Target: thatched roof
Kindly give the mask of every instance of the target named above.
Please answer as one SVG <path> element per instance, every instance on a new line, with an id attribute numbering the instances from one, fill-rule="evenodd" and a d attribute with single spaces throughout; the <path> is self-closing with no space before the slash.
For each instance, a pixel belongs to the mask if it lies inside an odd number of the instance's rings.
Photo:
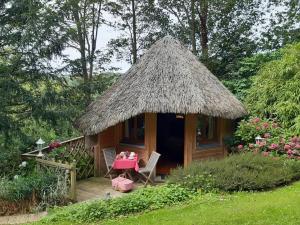
<path id="1" fill-rule="evenodd" d="M 101 96 L 88 106 L 85 113 L 76 121 L 76 125 L 84 134 L 89 135 L 96 134 L 109 127 L 139 114 L 148 112 L 163 113 L 180 113 L 184 114 L 193 113 L 197 113 L 219 117 L 232 119 L 240 117 L 246 114 L 245 108 L 229 90 L 186 48 L 177 40 L 167 36 L 154 44 L 135 65 L 134 65 L 111 87 Z"/>

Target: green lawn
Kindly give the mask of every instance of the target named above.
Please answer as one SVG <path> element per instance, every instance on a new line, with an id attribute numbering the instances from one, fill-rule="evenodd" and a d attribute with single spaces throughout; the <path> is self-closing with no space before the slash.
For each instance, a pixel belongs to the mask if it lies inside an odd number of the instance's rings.
<path id="1" fill-rule="evenodd" d="M 174 225 L 178 224 L 191 225 L 201 224 L 210 225 L 214 224 L 217 225 L 227 225 L 225 224 L 236 225 L 246 224 L 253 225 L 287 225 L 300 224 L 300 181 L 290 186 L 267 192 L 255 193 L 240 193 L 225 197 L 217 196 L 207 196 L 190 204 L 168 208 L 126 218 L 121 218 L 117 220 L 113 220 L 100 223 L 100 224 L 115 225 L 152 224 L 166 224 Z"/>
<path id="2" fill-rule="evenodd" d="M 300 181 L 289 186 L 266 192 L 254 193 L 239 193 L 223 196 L 215 194 L 207 194 L 199 197 L 191 203 L 167 208 L 125 218 L 125 217 L 114 220 L 108 220 L 96 223 L 103 225 L 127 225 L 167 224 L 174 225 L 178 224 L 191 225 L 247 225 L 300 225 Z M 59 221 L 54 224 L 66 225 L 75 224 L 68 221 Z M 40 224 L 38 221 L 36 224 Z"/>

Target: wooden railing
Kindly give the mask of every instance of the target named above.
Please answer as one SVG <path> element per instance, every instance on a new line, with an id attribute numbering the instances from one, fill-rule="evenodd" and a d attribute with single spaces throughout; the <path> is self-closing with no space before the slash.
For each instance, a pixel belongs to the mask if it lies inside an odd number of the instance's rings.
<path id="1" fill-rule="evenodd" d="M 85 143 L 84 140 L 84 136 L 80 136 L 80 137 L 73 138 L 62 142 L 60 142 L 61 146 L 66 146 L 69 151 L 72 147 L 76 146 L 79 146 L 84 148 Z M 29 152 L 22 154 L 22 156 L 27 157 L 37 157 L 39 150 L 36 149 Z M 51 150 L 49 146 L 47 146 L 41 149 L 42 153 L 49 153 L 50 149 Z"/>
<path id="2" fill-rule="evenodd" d="M 94 175 L 94 148 L 86 148 L 85 146 L 85 142 L 84 135 L 80 137 L 74 138 L 66 141 L 60 142 L 61 146 L 64 147 L 66 152 L 70 157 L 71 158 L 76 160 L 76 173 L 77 173 L 76 177 L 78 180 L 90 177 Z M 22 154 L 23 157 L 35 158 L 38 159 L 38 156 L 39 150 L 34 150 L 29 152 Z M 45 159 L 49 159 L 47 155 L 52 149 L 48 146 L 42 149 L 41 150 L 43 154 L 45 154 L 44 160 Z"/>
<path id="3" fill-rule="evenodd" d="M 52 161 L 38 158 L 36 158 L 37 165 L 41 171 L 41 169 L 43 169 L 47 171 L 56 172 L 57 174 L 57 171 L 63 172 L 65 176 L 64 187 L 65 185 L 68 190 L 68 198 L 74 201 L 76 201 L 76 164 L 75 162 L 69 163 L 65 163 Z"/>

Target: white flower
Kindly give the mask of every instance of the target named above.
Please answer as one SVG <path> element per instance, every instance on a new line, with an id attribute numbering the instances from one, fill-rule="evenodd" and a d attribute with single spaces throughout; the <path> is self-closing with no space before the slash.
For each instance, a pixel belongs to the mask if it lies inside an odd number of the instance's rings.
<path id="1" fill-rule="evenodd" d="M 21 163 L 22 167 L 26 167 L 27 166 L 27 162 L 25 161 L 24 161 Z"/>
<path id="2" fill-rule="evenodd" d="M 20 176 L 16 175 L 15 174 L 14 179 L 18 179 L 19 177 Z"/>

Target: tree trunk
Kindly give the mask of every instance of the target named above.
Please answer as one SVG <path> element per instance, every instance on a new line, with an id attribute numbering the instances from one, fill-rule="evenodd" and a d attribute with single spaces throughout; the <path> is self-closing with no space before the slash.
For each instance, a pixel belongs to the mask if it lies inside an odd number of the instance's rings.
<path id="1" fill-rule="evenodd" d="M 79 14 L 79 9 L 77 5 L 75 6 L 73 6 L 73 16 L 76 24 L 77 30 L 78 39 L 80 50 L 80 59 L 82 71 L 82 74 L 85 82 L 86 82 L 90 79 L 89 78 L 87 67 L 87 62 L 85 48 L 86 48 L 85 43 L 85 37 L 82 29 L 82 25 Z"/>
<path id="2" fill-rule="evenodd" d="M 208 0 L 200 0 L 200 11 L 198 11 L 200 20 L 200 40 L 202 53 L 202 57 L 204 61 L 207 61 L 208 59 L 208 30 L 207 26 L 208 8 Z"/>
<path id="3" fill-rule="evenodd" d="M 81 23 L 85 21 L 82 21 L 81 19 L 79 10 L 80 10 L 78 5 L 73 5 L 73 11 L 72 11 L 74 19 L 76 24 L 78 40 L 80 55 L 80 59 L 82 71 L 82 75 L 84 79 L 84 83 L 86 84 L 87 88 L 85 92 L 86 104 L 87 106 L 91 101 L 91 93 L 89 81 L 90 80 L 88 71 L 87 67 L 86 48 L 86 42 L 83 24 Z"/>
<path id="4" fill-rule="evenodd" d="M 195 0 L 191 0 L 191 37 L 192 51 L 195 56 L 197 54 L 196 45 L 196 40 L 195 33 L 196 35 L 195 28 Z"/>
<path id="5" fill-rule="evenodd" d="M 133 60 L 133 64 L 135 64 L 137 60 L 137 44 L 136 31 L 137 33 L 136 28 L 136 17 L 135 4 L 135 0 L 131 0 L 132 6 L 132 14 L 133 24 L 132 28 L 133 26 L 132 37 L 133 35 L 132 40 L 133 38 L 132 43 L 132 52 Z"/>

